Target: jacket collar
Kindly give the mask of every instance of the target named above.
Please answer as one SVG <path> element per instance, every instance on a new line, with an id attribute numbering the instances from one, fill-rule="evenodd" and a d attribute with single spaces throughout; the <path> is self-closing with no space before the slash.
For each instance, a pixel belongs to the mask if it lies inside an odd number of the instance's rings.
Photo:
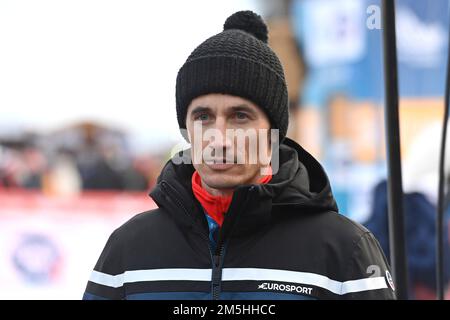
<path id="1" fill-rule="evenodd" d="M 312 156 L 293 140 L 285 138 L 279 148 L 279 159 L 280 167 L 269 183 L 260 185 L 241 185 L 235 189 L 230 206 L 222 227 L 222 237 L 227 237 L 233 229 L 233 235 L 244 234 L 269 223 L 274 215 L 282 215 L 289 211 L 299 215 L 306 211 L 338 211 L 337 206 L 331 191 L 330 183 L 323 168 Z M 190 148 L 179 153 L 173 158 L 168 161 L 162 170 L 156 185 L 150 194 L 159 207 L 164 208 L 174 219 L 178 223 L 186 227 L 191 228 L 207 233 L 208 227 L 201 206 L 194 196 L 192 190 L 191 177 L 195 170 L 190 162 Z"/>

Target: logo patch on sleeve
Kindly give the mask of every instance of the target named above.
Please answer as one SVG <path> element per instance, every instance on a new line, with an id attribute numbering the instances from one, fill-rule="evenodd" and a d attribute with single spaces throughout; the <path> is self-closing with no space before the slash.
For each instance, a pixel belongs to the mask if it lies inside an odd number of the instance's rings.
<path id="1" fill-rule="evenodd" d="M 395 290 L 395 285 L 392 277 L 389 271 L 387 269 L 386 271 L 386 275 L 385 273 L 386 280 L 389 285 L 394 292 Z"/>

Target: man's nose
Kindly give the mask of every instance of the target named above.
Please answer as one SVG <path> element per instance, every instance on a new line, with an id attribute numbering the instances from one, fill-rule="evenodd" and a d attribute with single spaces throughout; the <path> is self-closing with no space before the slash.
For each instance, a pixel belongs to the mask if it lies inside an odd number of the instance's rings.
<path id="1" fill-rule="evenodd" d="M 226 119 L 222 118 L 223 117 L 218 117 L 215 123 L 215 124 L 214 128 L 216 133 L 213 140 L 212 146 L 216 149 L 221 149 L 219 148 L 227 149 L 231 148 L 233 145 L 233 133 L 230 128 L 227 127 L 227 124 Z"/>

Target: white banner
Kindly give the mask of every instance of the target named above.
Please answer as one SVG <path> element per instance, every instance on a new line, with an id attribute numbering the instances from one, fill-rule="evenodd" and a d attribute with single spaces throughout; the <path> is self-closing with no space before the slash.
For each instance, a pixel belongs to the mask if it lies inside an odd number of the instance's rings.
<path id="1" fill-rule="evenodd" d="M 146 194 L 92 193 L 69 199 L 51 198 L 32 192 L 0 192 L 0 299 L 81 299 L 91 272 L 111 232 L 136 214 L 157 207 Z"/>

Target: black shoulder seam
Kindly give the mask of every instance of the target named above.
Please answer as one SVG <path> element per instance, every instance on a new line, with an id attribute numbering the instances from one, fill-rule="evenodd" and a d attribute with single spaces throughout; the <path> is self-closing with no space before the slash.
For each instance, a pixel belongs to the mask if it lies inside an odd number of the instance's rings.
<path id="1" fill-rule="evenodd" d="M 356 255 L 360 246 L 361 241 L 368 235 L 370 236 L 370 231 L 366 231 L 356 240 L 353 243 L 353 248 L 352 253 L 349 258 L 347 264 L 346 262 L 346 266 L 345 270 L 347 270 L 346 275 L 345 273 L 344 279 L 346 279 L 343 283 L 346 281 L 351 280 L 350 278 L 353 273 L 352 264 L 352 262 Z"/>
<path id="2" fill-rule="evenodd" d="M 124 266 L 124 262 L 123 264 L 124 258 L 124 250 L 123 246 L 124 240 L 118 233 L 119 228 L 115 230 L 114 230 L 112 234 L 111 235 L 112 240 L 115 242 L 117 247 L 116 247 L 120 258 L 119 261 L 119 269 L 123 271 L 124 272 L 125 271 Z"/>

